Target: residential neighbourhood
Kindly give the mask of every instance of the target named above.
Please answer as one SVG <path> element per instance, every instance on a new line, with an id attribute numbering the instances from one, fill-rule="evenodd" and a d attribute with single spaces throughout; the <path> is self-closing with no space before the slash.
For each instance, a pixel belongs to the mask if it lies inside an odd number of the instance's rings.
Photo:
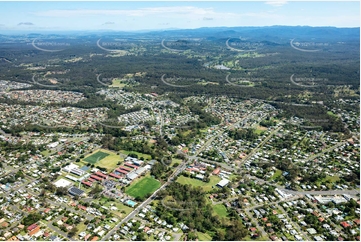
<path id="1" fill-rule="evenodd" d="M 105 2 L 73 3 L 69 0 L 63 8 L 58 3 L 44 2 L 41 9 L 33 3 L 7 2 L 0 17 L 7 20 L 0 23 L 0 170 L 0 241 L 360 241 L 360 36 L 358 3 L 316 2 L 212 2 L 142 2 L 122 4 Z M 336 20 L 332 8 L 342 14 Z"/>
<path id="2" fill-rule="evenodd" d="M 195 138 L 175 146 L 182 157 L 175 166 L 175 182 L 203 187 L 209 203 L 220 211 L 220 217 L 235 212 L 248 230 L 250 238 L 261 238 L 269 240 L 346 240 L 359 237 L 359 186 L 345 177 L 359 170 L 359 140 L 355 135 L 344 141 L 333 134 L 316 130 L 294 129 L 287 128 L 288 123 L 301 124 L 303 120 L 295 118 L 276 121 L 276 117 L 281 111 L 259 100 L 236 101 L 225 97 L 214 98 L 192 97 L 185 102 L 204 102 L 209 103 L 205 110 L 223 120 L 221 124 L 212 126 L 197 134 Z M 132 155 L 132 152 L 107 150 L 102 148 L 101 141 L 105 136 L 88 130 L 77 134 L 63 132 L 25 132 L 19 137 L 3 132 L 0 139 L 13 145 L 22 144 L 33 144 L 41 148 L 36 150 L 31 146 L 17 150 L 10 150 L 1 153 L 2 163 L 0 183 L 1 209 L 0 231 L 2 240 L 90 240 L 183 240 L 188 232 L 186 224 L 161 220 L 157 214 L 157 204 L 161 203 L 166 209 L 175 210 L 176 203 L 164 200 L 158 201 L 152 194 L 164 189 L 168 182 L 154 178 L 151 171 L 154 165 L 163 161 L 153 159 L 145 154 Z M 142 132 L 134 133 L 131 138 L 135 142 L 153 140 L 157 132 L 161 132 L 171 140 L 178 137 L 177 128 L 189 122 L 198 120 L 199 116 L 186 111 L 175 112 L 173 108 L 180 108 L 169 101 L 157 101 L 153 95 L 144 97 L 119 90 L 114 92 L 103 90 L 103 94 L 133 108 L 132 103 L 144 104 L 144 109 L 121 115 L 117 118 L 127 132 L 130 125 L 137 125 Z M 2 129 L 7 130 L 14 124 L 30 123 L 58 127 L 96 126 L 107 121 L 106 109 L 85 109 L 69 107 L 56 108 L 52 107 L 1 104 Z M 338 110 L 329 110 L 342 117 L 352 130 L 357 130 L 359 123 L 355 113 Z M 70 103 L 80 101 L 80 96 L 53 91 L 45 93 Z M 35 91 L 31 94 L 17 93 L 22 100 L 32 102 L 42 95 Z M 242 138 L 234 131 L 240 128 L 256 130 L 257 136 L 253 137 L 246 135 Z M 269 127 L 262 126 L 265 120 L 275 120 Z M 144 125 L 144 121 L 151 121 L 155 124 L 150 128 Z M 39 121 L 40 115 L 44 118 L 44 123 Z"/>

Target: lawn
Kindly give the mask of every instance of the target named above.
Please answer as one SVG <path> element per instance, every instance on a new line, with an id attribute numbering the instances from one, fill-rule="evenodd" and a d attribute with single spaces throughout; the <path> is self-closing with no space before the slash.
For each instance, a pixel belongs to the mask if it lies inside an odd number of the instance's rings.
<path id="1" fill-rule="evenodd" d="M 222 218 L 222 217 L 226 218 L 228 214 L 226 207 L 222 204 L 218 204 L 214 206 L 213 205 L 213 209 L 215 213 L 216 214 Z"/>
<path id="2" fill-rule="evenodd" d="M 325 182 L 334 183 L 340 180 L 339 176 L 335 175 L 336 176 L 327 176 L 322 180 Z"/>
<path id="3" fill-rule="evenodd" d="M 271 177 L 271 181 L 272 180 L 276 179 L 282 175 L 282 171 L 277 169 L 273 176 Z"/>
<path id="4" fill-rule="evenodd" d="M 331 111 L 327 111 L 327 114 L 334 117 L 339 117 Z"/>
<path id="5" fill-rule="evenodd" d="M 256 134 L 259 135 L 260 135 L 267 130 L 267 128 L 259 125 L 255 131 Z"/>
<path id="6" fill-rule="evenodd" d="M 85 230 L 87 226 L 88 225 L 86 225 L 82 222 L 76 226 L 78 229 L 77 235 L 79 235 L 79 233 L 84 232 L 82 231 L 86 231 Z"/>
<path id="7" fill-rule="evenodd" d="M 84 161 L 88 162 L 89 163 L 94 164 L 99 161 L 108 156 L 110 154 L 100 151 L 97 152 L 93 154 L 92 154 L 84 159 Z"/>
<path id="8" fill-rule="evenodd" d="M 326 176 L 326 177 L 322 179 L 317 179 L 319 180 L 315 183 L 319 186 L 322 184 L 320 183 L 325 183 L 329 186 L 332 186 L 329 184 L 332 184 L 338 182 L 340 180 L 339 176 L 335 175 L 337 176 Z"/>
<path id="9" fill-rule="evenodd" d="M 211 241 L 212 239 L 212 237 L 206 233 L 197 232 L 198 239 L 201 241 Z"/>
<path id="10" fill-rule="evenodd" d="M 255 239 L 248 235 L 248 237 L 247 235 L 244 239 L 243 237 L 243 241 L 270 241 L 268 237 L 268 236 L 263 237 L 259 237 Z"/>
<path id="11" fill-rule="evenodd" d="M 130 207 L 118 202 L 109 202 L 104 205 L 110 208 L 111 207 L 110 204 L 115 204 L 113 205 L 119 209 L 111 212 L 117 215 L 122 218 L 123 218 L 129 214 L 133 211 L 133 208 Z M 126 213 L 122 213 L 123 210 Z"/>
<path id="12" fill-rule="evenodd" d="M 99 205 L 104 206 L 109 208 L 113 206 L 117 207 L 117 210 L 108 210 L 112 213 L 122 218 L 124 217 L 133 211 L 133 208 L 130 207 L 125 205 L 119 201 L 118 200 L 112 201 L 105 197 L 99 199 Z"/>
<path id="13" fill-rule="evenodd" d="M 113 170 L 118 167 L 118 162 L 120 162 L 120 156 L 113 152 L 107 150 L 101 149 L 97 151 L 84 159 L 82 160 L 103 168 L 106 168 L 108 172 Z M 98 158 L 96 157 L 102 157 L 96 162 L 94 163 L 88 161 L 90 160 L 95 160 L 95 162 Z"/>
<path id="14" fill-rule="evenodd" d="M 149 176 L 145 176 L 147 177 L 142 178 L 138 181 L 137 181 L 132 184 L 126 189 L 126 193 L 129 195 L 133 197 L 139 197 L 143 198 L 148 194 L 150 194 L 157 190 L 161 185 L 161 183 L 155 179 Z"/>
<path id="15" fill-rule="evenodd" d="M 170 165 L 172 168 L 175 163 L 181 164 L 182 162 L 182 160 L 181 159 L 173 158 L 172 157 L 172 161 Z"/>
<path id="16" fill-rule="evenodd" d="M 178 183 L 183 184 L 189 184 L 193 186 L 200 186 L 207 192 L 211 190 L 212 190 L 212 186 L 215 186 L 221 179 L 220 177 L 216 176 L 210 176 L 210 182 L 208 183 L 206 183 L 200 180 L 187 177 L 183 176 L 179 176 L 179 177 L 177 180 Z"/>
<path id="17" fill-rule="evenodd" d="M 49 150 L 45 150 L 41 152 L 42 155 L 47 157 L 48 156 L 50 155 L 50 151 Z"/>
<path id="18" fill-rule="evenodd" d="M 127 85 L 121 82 L 125 81 L 122 79 L 113 79 L 112 81 L 112 85 L 109 86 L 111 87 L 115 87 L 122 88 Z"/>
<path id="19" fill-rule="evenodd" d="M 208 128 L 206 128 L 198 130 L 202 133 L 204 133 L 208 132 Z"/>
<path id="20" fill-rule="evenodd" d="M 190 130 L 186 130 L 188 131 L 184 131 L 182 134 L 183 136 L 187 136 L 193 131 Z"/>
<path id="21" fill-rule="evenodd" d="M 145 160 L 151 160 L 151 155 L 140 153 L 141 152 L 129 151 L 121 150 L 120 152 L 127 155 L 131 154 L 135 154 L 138 155 L 139 160 L 142 156 L 144 159 Z"/>

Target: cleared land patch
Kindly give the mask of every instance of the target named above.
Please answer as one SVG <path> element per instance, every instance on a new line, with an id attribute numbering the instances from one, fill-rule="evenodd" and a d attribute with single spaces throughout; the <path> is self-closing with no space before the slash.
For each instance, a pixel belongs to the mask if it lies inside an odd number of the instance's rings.
<path id="1" fill-rule="evenodd" d="M 222 218 L 222 217 L 226 218 L 228 213 L 226 208 L 223 204 L 220 204 L 213 206 L 213 209 L 216 214 Z"/>
<path id="2" fill-rule="evenodd" d="M 198 239 L 201 241 L 211 241 L 212 239 L 212 238 L 209 234 L 200 232 L 197 232 Z"/>
<path id="3" fill-rule="evenodd" d="M 212 190 L 212 186 L 215 186 L 221 179 L 220 177 L 216 176 L 210 176 L 210 182 L 208 183 L 204 182 L 200 180 L 187 177 L 183 176 L 179 176 L 179 177 L 177 180 L 178 183 L 183 184 L 189 184 L 193 186 L 200 186 L 207 192 L 211 190 Z"/>

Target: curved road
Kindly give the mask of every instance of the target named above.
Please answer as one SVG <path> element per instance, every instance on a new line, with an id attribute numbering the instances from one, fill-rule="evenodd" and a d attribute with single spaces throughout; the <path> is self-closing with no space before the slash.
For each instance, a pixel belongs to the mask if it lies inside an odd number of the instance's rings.
<path id="1" fill-rule="evenodd" d="M 299 48 L 293 45 L 293 41 L 296 39 L 291 39 L 290 44 L 291 47 L 297 50 L 305 52 L 315 52 L 320 51 L 320 49 L 310 50 Z"/>
<path id="2" fill-rule="evenodd" d="M 194 84 L 188 85 L 179 85 L 171 84 L 165 81 L 164 78 L 164 76 L 167 74 L 163 74 L 161 77 L 162 82 L 167 85 L 170 86 L 174 87 L 178 87 L 182 88 L 191 86 Z"/>

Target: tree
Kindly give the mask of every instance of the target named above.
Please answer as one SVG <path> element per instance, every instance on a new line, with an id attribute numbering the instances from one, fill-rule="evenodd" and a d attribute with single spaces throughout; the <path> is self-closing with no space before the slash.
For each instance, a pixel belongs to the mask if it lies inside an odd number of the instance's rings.
<path id="1" fill-rule="evenodd" d="M 226 237 L 225 238 L 226 234 L 225 231 L 221 229 L 217 229 L 215 235 L 212 239 L 214 241 L 224 241 Z"/>
<path id="2" fill-rule="evenodd" d="M 79 231 L 77 227 L 73 227 L 70 231 L 69 230 L 68 237 L 72 237 Z"/>
<path id="3" fill-rule="evenodd" d="M 90 195 L 94 195 L 100 193 L 102 190 L 98 183 L 96 183 L 96 185 L 89 193 Z"/>
<path id="4" fill-rule="evenodd" d="M 139 234 L 138 232 L 137 239 L 139 241 L 146 241 L 147 237 L 147 236 L 144 232 L 140 232 Z"/>
<path id="5" fill-rule="evenodd" d="M 68 189 L 65 187 L 59 187 L 56 189 L 56 193 L 54 194 L 62 196 L 60 195 L 66 195 L 68 193 Z"/>
<path id="6" fill-rule="evenodd" d="M 26 226 L 28 226 L 37 222 L 41 219 L 42 216 L 38 213 L 32 213 L 30 214 L 23 219 L 22 223 Z"/>

